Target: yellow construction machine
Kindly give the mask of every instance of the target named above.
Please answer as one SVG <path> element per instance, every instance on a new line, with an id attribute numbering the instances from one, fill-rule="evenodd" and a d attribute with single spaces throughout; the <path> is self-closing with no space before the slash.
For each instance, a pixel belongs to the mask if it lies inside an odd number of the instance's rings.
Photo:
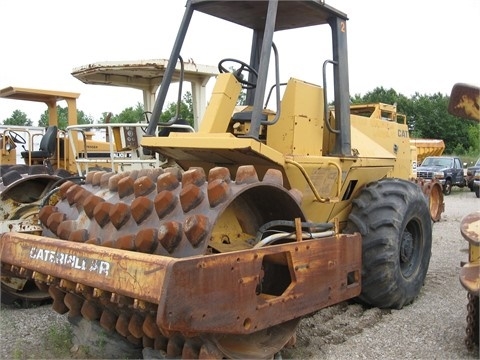
<path id="1" fill-rule="evenodd" d="M 430 139 L 414 138 L 410 140 L 412 145 L 416 146 L 417 150 L 417 164 L 420 165 L 426 157 L 431 156 L 438 156 L 442 155 L 445 148 L 445 144 L 443 140 L 439 139 Z"/>
<path id="2" fill-rule="evenodd" d="M 428 196 L 410 178 L 412 170 L 411 148 L 407 124 L 395 118 L 383 119 L 350 113 L 347 50 L 347 15 L 320 1 L 236 1 L 188 0 L 175 43 L 142 144 L 145 153 L 157 153 L 173 161 L 175 166 L 118 173 L 101 171 L 88 173 L 83 186 L 68 181 L 58 188 L 59 204 L 44 206 L 38 215 L 44 227 L 42 236 L 11 232 L 1 235 L 2 272 L 24 276 L 49 289 L 55 311 L 99 323 L 107 332 L 116 332 L 135 344 L 166 352 L 167 358 L 271 358 L 294 340 L 297 325 L 304 315 L 352 298 L 370 306 L 399 309 L 413 302 L 423 286 L 431 257 L 432 225 Z M 197 133 L 171 132 L 168 137 L 157 137 L 157 127 L 176 65 L 191 20 L 198 12 L 251 29 L 252 43 L 249 62 L 226 57 L 218 63 L 219 74 Z M 289 52 L 291 48 L 277 48 L 274 39 L 276 32 L 309 27 L 312 32 L 330 26 L 332 53 L 311 69 L 322 69 L 323 86 L 292 77 L 283 86 L 288 69 L 282 68 L 281 54 Z M 222 47 L 213 39 L 205 40 L 204 49 L 220 51 Z M 274 104 L 269 108 L 267 83 L 272 78 Z M 246 93 L 244 106 L 236 106 L 243 88 Z M 327 91 L 333 93 L 333 107 L 329 106 Z M 333 75 L 333 87 L 328 83 L 329 69 Z"/>
<path id="3" fill-rule="evenodd" d="M 467 348 L 471 349 L 476 345 L 478 348 L 480 335 L 479 331 L 480 315 L 479 294 L 480 296 L 480 210 L 467 215 L 462 219 L 460 227 L 460 232 L 469 245 L 468 258 L 468 262 L 462 263 L 460 273 L 460 282 L 467 291 L 468 304 L 467 305 L 467 321 L 465 343 Z M 480 121 L 480 87 L 462 83 L 456 83 L 452 88 L 448 110 L 451 114 L 462 118 L 476 121 Z M 474 179 L 476 186 L 480 186 L 480 173 Z"/>
<path id="4" fill-rule="evenodd" d="M 0 233 L 9 232 L 17 232 L 41 234 L 42 228 L 37 215 L 44 204 L 54 204 L 58 199 L 54 194 L 54 189 L 67 179 L 79 182 L 89 169 L 110 169 L 111 165 L 117 168 L 123 166 L 127 162 L 133 163 L 132 156 L 115 156 L 128 148 L 133 142 L 141 128 L 139 124 L 129 124 L 128 127 L 118 124 L 109 128 L 115 141 L 95 140 L 91 125 L 77 125 L 77 111 L 76 102 L 80 94 L 62 91 L 16 87 L 7 87 L 0 90 L 0 99 L 45 103 L 47 110 L 49 124 L 47 128 L 5 125 L 1 126 L 0 149 L 0 227 Z M 39 291 L 35 285 L 23 278 L 1 273 L 2 303 L 42 301 L 50 297 L 48 293 Z M 68 130 L 60 130 L 58 122 L 57 106 L 64 101 L 67 107 Z M 126 137 L 127 130 L 131 133 L 130 137 Z M 129 143 L 125 145 L 125 139 L 130 139 Z"/>
<path id="5" fill-rule="evenodd" d="M 76 170 L 72 165 L 75 160 L 68 157 L 68 145 L 62 157 L 58 149 L 65 149 L 65 132 L 58 130 L 58 123 L 57 104 L 61 101 L 65 101 L 68 109 L 68 124 L 76 124 L 77 119 L 76 100 L 80 95 L 76 93 L 15 87 L 8 87 L 0 90 L 0 98 L 44 103 L 47 107 L 49 119 L 49 126 L 45 129 L 38 127 L 15 126 L 5 125 L 1 127 L 0 150 L 0 216 L 2 220 L 0 224 L 0 233 L 9 232 L 19 232 L 41 234 L 42 228 L 38 218 L 40 207 L 46 203 L 53 204 L 58 200 L 55 196 L 49 198 L 48 194 L 66 178 L 71 177 Z M 29 302 L 42 301 L 49 298 L 48 292 L 38 290 L 33 282 L 21 277 L 16 277 L 2 272 L 1 281 L 2 294 L 1 299 L 4 304 L 16 301 Z"/>

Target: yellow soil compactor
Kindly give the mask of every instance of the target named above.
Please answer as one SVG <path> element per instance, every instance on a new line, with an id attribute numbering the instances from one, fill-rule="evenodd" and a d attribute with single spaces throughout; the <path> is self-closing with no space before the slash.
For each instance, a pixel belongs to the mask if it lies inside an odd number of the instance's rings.
<path id="1" fill-rule="evenodd" d="M 2 272 L 32 279 L 52 296 L 55 311 L 95 322 L 108 332 L 116 332 L 135 344 L 165 352 L 169 358 L 270 358 L 293 341 L 300 318 L 325 307 L 353 298 L 371 306 L 400 309 L 414 301 L 423 285 L 430 261 L 432 240 L 431 195 L 410 179 L 413 170 L 408 125 L 394 116 L 387 119 L 350 114 L 347 50 L 347 15 L 320 1 L 222 1 L 188 0 L 175 43 L 142 145 L 145 153 L 157 153 L 169 160 L 170 167 L 121 172 L 88 172 L 84 186 L 67 181 L 58 188 L 59 203 L 42 207 L 39 217 L 45 229 L 41 236 L 11 232 L 1 235 Z M 159 137 L 156 130 L 190 21 L 198 12 L 249 28 L 253 37 L 249 62 L 226 57 L 217 64 L 220 72 L 197 133 L 171 132 L 168 137 Z M 287 69 L 282 69 L 281 54 L 291 50 L 277 48 L 273 40 L 276 32 L 312 26 L 331 29 L 332 56 L 323 62 L 323 86 L 295 78 L 281 83 Z M 269 69 L 273 77 L 274 110 L 267 108 Z M 329 68 L 333 68 L 333 89 L 326 82 Z M 333 107 L 328 106 L 327 89 L 334 94 Z M 213 39 L 205 41 L 205 49 L 218 46 Z M 246 106 L 236 106 L 243 89 Z M 179 121 L 175 118 L 163 126 Z"/>

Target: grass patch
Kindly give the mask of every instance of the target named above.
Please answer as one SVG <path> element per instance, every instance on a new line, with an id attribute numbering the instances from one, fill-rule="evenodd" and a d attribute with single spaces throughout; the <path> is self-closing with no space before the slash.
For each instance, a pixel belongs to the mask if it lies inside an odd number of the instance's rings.
<path id="1" fill-rule="evenodd" d="M 45 335 L 45 348 L 50 351 L 56 356 L 61 357 L 70 354 L 70 350 L 72 346 L 73 342 L 72 343 L 73 334 L 72 330 L 69 324 L 54 324 L 49 327 Z"/>

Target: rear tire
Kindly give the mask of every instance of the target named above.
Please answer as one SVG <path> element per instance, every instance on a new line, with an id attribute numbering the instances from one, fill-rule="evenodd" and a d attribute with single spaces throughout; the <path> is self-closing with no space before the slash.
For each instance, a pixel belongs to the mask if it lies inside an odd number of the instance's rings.
<path id="1" fill-rule="evenodd" d="M 353 202 L 347 232 L 360 232 L 363 237 L 362 292 L 358 300 L 369 305 L 384 308 L 394 308 L 399 309 L 412 302 L 418 295 L 424 283 L 429 264 L 431 254 L 432 232 L 432 224 L 427 203 L 419 187 L 411 182 L 399 179 L 385 179 L 368 185 Z"/>
<path id="2" fill-rule="evenodd" d="M 477 198 L 480 198 L 480 186 L 474 186 L 474 188 L 475 194 Z"/>

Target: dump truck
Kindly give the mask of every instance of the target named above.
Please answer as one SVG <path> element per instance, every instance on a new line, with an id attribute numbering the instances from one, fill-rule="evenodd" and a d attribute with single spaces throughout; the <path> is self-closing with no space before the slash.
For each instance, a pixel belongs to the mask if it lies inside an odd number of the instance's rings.
<path id="1" fill-rule="evenodd" d="M 479 304 L 480 284 L 480 210 L 464 216 L 461 221 L 460 228 L 461 235 L 468 243 L 468 262 L 462 262 L 459 277 L 460 282 L 467 292 L 467 297 L 468 301 L 467 305 L 466 330 L 465 343 L 468 349 L 472 349 L 476 344 L 477 348 L 479 344 L 480 302 Z M 480 120 L 480 87 L 464 83 L 456 83 L 452 89 L 448 109 L 449 113 L 458 117 L 479 122 Z M 480 176 L 476 180 L 480 183 Z"/>
<path id="2" fill-rule="evenodd" d="M 169 358 L 270 358 L 294 341 L 296 328 L 303 316 L 351 298 L 370 306 L 399 309 L 415 301 L 423 285 L 431 256 L 432 224 L 429 200 L 420 186 L 409 179 L 412 169 L 410 140 L 406 123 L 350 114 L 347 41 L 347 15 L 321 1 L 222 1 L 188 0 L 142 144 L 143 150 L 173 160 L 173 166 L 120 173 L 99 171 L 87 173 L 84 186 L 67 181 L 58 187 L 59 203 L 44 206 L 38 215 L 43 226 L 42 235 L 9 232 L 2 235 L 0 253 L 2 272 L 32 279 L 51 293 L 54 310 L 75 319 L 80 317 L 100 325 L 108 333 L 117 333 L 136 345 L 164 351 Z M 251 29 L 252 43 L 249 61 L 226 57 L 219 61 L 217 79 L 197 133 L 172 132 L 166 137 L 157 136 L 157 128 L 174 70 L 193 17 L 200 13 Z M 325 55 L 322 70 L 323 85 L 291 77 L 286 82 L 280 54 L 289 52 L 291 48 L 278 48 L 273 39 L 276 32 L 308 27 L 313 31 L 330 27 L 332 52 Z M 203 50 L 221 50 L 214 39 L 205 39 Z M 267 81 L 273 81 L 273 105 L 267 104 Z M 246 106 L 236 106 L 243 89 Z M 334 95 L 333 109 L 328 106 L 328 90 Z M 333 86 L 327 82 L 327 71 L 333 75 Z"/>
<path id="3" fill-rule="evenodd" d="M 432 139 L 414 138 L 410 140 L 412 145 L 417 146 L 417 165 L 421 164 L 426 157 L 433 156 L 441 156 L 445 149 L 445 145 L 443 140 L 439 139 Z"/>

